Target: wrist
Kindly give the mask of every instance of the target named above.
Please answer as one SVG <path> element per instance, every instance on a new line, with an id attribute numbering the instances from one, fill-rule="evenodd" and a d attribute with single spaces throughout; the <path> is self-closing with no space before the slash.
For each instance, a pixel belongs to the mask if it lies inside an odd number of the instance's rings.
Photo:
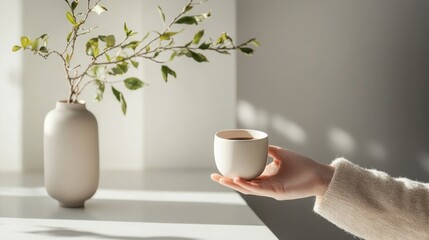
<path id="1" fill-rule="evenodd" d="M 323 164 L 321 164 L 321 167 L 319 173 L 319 182 L 317 191 L 315 195 L 318 197 L 323 197 L 323 196 L 327 190 L 334 174 L 335 170 L 335 168 L 329 165 Z"/>

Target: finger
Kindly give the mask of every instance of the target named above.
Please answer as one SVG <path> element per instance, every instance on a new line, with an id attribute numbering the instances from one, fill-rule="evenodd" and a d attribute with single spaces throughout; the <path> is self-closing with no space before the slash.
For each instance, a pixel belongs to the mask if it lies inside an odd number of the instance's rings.
<path id="1" fill-rule="evenodd" d="M 252 192 L 241 187 L 233 182 L 234 181 L 228 178 L 221 178 L 219 181 L 219 183 L 225 186 L 242 193 L 245 194 L 252 194 Z"/>
<path id="2" fill-rule="evenodd" d="M 280 158 L 281 160 L 280 151 L 283 149 L 277 146 L 271 145 L 270 146 L 269 144 L 268 155 L 273 158 L 273 161 L 279 161 Z"/>
<path id="3" fill-rule="evenodd" d="M 274 175 L 278 172 L 280 164 L 278 161 L 274 161 L 266 165 L 266 166 L 263 172 L 260 176 L 259 178 L 264 177 L 269 177 Z"/>
<path id="4" fill-rule="evenodd" d="M 261 195 L 268 196 L 269 192 L 269 188 L 268 190 L 264 180 L 262 179 L 256 179 L 248 181 L 244 179 L 240 178 L 236 177 L 238 178 L 234 178 L 233 182 L 237 185 L 246 190 L 258 194 L 256 195 Z"/>
<path id="5" fill-rule="evenodd" d="M 222 176 L 216 173 L 212 173 L 211 175 L 211 179 L 214 181 L 219 182 L 220 178 L 222 178 Z"/>
<path id="6" fill-rule="evenodd" d="M 242 193 L 247 195 L 252 194 L 254 195 L 255 194 L 250 191 L 245 189 L 234 183 L 233 180 L 232 180 L 228 178 L 223 177 L 219 179 L 218 183 L 219 183 L 224 186 L 228 187 L 234 190 Z"/>
<path id="7" fill-rule="evenodd" d="M 279 165 L 281 164 L 281 162 L 286 160 L 288 156 L 288 150 L 277 146 L 271 145 L 269 147 L 268 155 L 273 158 L 273 162 Z"/>

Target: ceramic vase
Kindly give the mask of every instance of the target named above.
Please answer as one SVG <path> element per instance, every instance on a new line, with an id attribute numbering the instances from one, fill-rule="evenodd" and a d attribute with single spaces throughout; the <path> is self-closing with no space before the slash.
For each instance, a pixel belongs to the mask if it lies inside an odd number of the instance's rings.
<path id="1" fill-rule="evenodd" d="M 86 200 L 90 199 L 95 193 L 98 187 L 99 177 L 99 156 L 98 125 L 95 117 L 86 107 L 85 102 L 81 101 L 77 103 L 68 103 L 65 101 L 58 101 L 55 108 L 47 114 L 44 124 L 44 178 L 46 190 L 51 197 L 57 200 L 62 207 L 83 207 Z"/>

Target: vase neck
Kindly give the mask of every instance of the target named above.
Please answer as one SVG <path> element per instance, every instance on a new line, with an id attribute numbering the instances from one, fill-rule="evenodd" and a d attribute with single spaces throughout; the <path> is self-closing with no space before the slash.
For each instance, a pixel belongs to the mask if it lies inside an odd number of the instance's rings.
<path id="1" fill-rule="evenodd" d="M 66 103 L 68 102 L 63 100 L 61 101 L 57 101 L 56 105 L 56 109 L 71 110 L 86 110 L 86 105 L 85 101 L 79 101 L 76 103 Z"/>

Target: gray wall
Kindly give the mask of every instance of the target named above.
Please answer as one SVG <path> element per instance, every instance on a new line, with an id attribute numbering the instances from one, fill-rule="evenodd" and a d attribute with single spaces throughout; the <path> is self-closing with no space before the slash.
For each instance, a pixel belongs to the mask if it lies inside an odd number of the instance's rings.
<path id="1" fill-rule="evenodd" d="M 238 33 L 241 40 L 256 36 L 263 45 L 252 58 L 240 56 L 238 60 L 238 127 L 260 128 L 270 133 L 270 142 L 305 154 L 320 162 L 329 163 L 337 156 L 344 156 L 360 166 L 382 170 L 394 176 L 402 176 L 423 181 L 429 181 L 429 94 L 429 1 L 375 0 L 271 0 L 267 1 L 241 0 L 238 4 Z M 351 239 L 353 238 L 312 212 L 313 199 L 278 202 L 274 200 L 257 197 L 246 197 L 247 201 L 280 239 Z"/>
<path id="2" fill-rule="evenodd" d="M 122 116 L 120 108 L 110 89 L 106 89 L 104 100 L 98 104 L 92 101 L 95 90 L 91 85 L 82 93 L 81 100 L 86 100 L 88 109 L 94 113 L 99 121 L 101 169 L 130 170 L 157 168 L 191 168 L 214 169 L 213 150 L 213 134 L 220 129 L 233 128 L 235 124 L 236 80 L 236 54 L 228 56 L 210 53 L 205 53 L 211 63 L 198 63 L 186 58 L 178 58 L 172 63 L 167 64 L 177 72 L 177 79 L 171 78 L 167 84 L 162 80 L 160 65 L 142 60 L 139 70 L 131 69 L 127 76 L 137 76 L 150 85 L 141 91 L 128 92 L 122 84 L 116 85 L 124 94 L 128 104 L 127 117 Z M 55 107 L 55 101 L 66 98 L 68 90 L 61 62 L 54 54 L 46 60 L 32 54 L 19 52 L 12 54 L 11 47 L 19 43 L 20 35 L 29 35 L 32 39 L 45 33 L 49 34 L 49 47 L 61 51 L 65 48 L 65 38 L 72 27 L 65 17 L 65 13 L 68 9 L 64 1 L 41 0 L 37 1 L 25 0 L 18 0 L 12 2 L 0 1 L 0 29 L 6 30 L 0 36 L 0 110 L 0 171 L 39 171 L 43 169 L 43 123 L 46 113 Z M 109 11 L 98 16 L 92 14 L 88 20 L 88 27 L 100 26 L 78 41 L 73 63 L 87 64 L 89 59 L 84 53 L 84 45 L 89 38 L 102 34 L 115 34 L 117 41 L 123 38 L 123 23 L 127 22 L 128 27 L 139 33 L 134 39 L 142 38 L 146 32 L 163 29 L 162 23 L 156 5 L 163 6 L 168 22 L 182 10 L 187 0 L 174 1 L 166 0 L 128 0 L 126 1 L 102 1 Z M 212 17 L 198 26 L 187 26 L 185 31 L 175 39 L 178 44 L 183 44 L 193 38 L 194 34 L 202 29 L 206 29 L 202 42 L 211 37 L 215 39 L 224 31 L 236 38 L 236 1 L 226 0 L 216 0 L 195 7 L 191 13 L 198 14 L 212 10 Z M 183 26 L 175 26 L 171 31 L 179 31 Z M 81 3 L 77 9 L 87 5 Z"/>

